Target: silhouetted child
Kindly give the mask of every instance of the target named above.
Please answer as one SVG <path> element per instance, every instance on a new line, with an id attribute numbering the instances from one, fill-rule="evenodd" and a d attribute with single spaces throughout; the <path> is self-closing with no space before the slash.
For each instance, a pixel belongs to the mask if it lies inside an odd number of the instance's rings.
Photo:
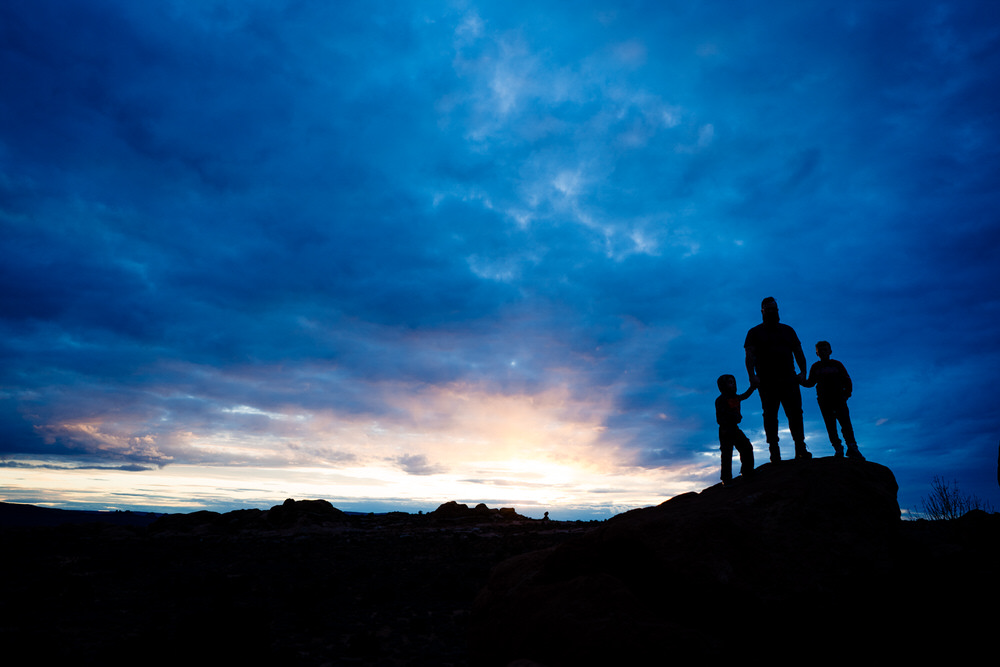
<path id="1" fill-rule="evenodd" d="M 732 478 L 732 456 L 734 448 L 738 451 L 741 463 L 741 475 L 747 476 L 754 468 L 753 445 L 739 427 L 742 417 L 739 404 L 754 392 L 755 387 L 751 386 L 746 392 L 738 395 L 736 381 L 734 375 L 722 375 L 716 380 L 721 395 L 715 400 L 721 455 L 721 478 L 724 484 L 728 484 Z"/>
<path id="2" fill-rule="evenodd" d="M 865 460 L 858 448 L 850 418 L 846 400 L 852 395 L 852 382 L 843 364 L 830 358 L 832 351 L 831 345 L 826 341 L 818 341 L 815 348 L 820 360 L 812 365 L 807 379 L 801 383 L 805 388 L 816 386 L 817 399 L 836 457 L 844 457 L 844 450 L 837 432 L 837 422 L 839 421 L 847 447 L 847 456 L 859 460 Z"/>

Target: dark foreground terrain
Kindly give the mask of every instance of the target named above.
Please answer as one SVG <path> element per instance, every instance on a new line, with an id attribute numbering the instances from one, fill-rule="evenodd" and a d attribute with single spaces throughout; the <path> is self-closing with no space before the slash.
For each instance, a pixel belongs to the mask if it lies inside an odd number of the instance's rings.
<path id="1" fill-rule="evenodd" d="M 514 514 L 447 503 L 432 514 L 345 515 L 323 501 L 289 501 L 266 512 L 252 509 L 221 514 L 206 512 L 155 517 L 125 513 L 97 516 L 7 505 L 0 506 L 4 581 L 0 609 L 0 642 L 6 654 L 30 654 L 33 663 L 49 661 L 74 665 L 136 664 L 152 659 L 173 664 L 292 665 L 469 665 L 467 634 L 472 603 L 494 566 L 513 555 L 558 544 L 593 527 L 594 523 L 534 521 Z"/>
<path id="2" fill-rule="evenodd" d="M 953 521 L 900 521 L 895 479 L 889 469 L 874 463 L 822 459 L 762 465 L 750 479 L 687 494 L 598 523 L 535 521 L 501 510 L 447 503 L 431 514 L 346 515 L 323 501 L 288 501 L 269 510 L 154 516 L 125 513 L 64 523 L 67 514 L 0 504 L 4 583 L 0 607 L 0 638 L 7 654 L 77 665 L 145 662 L 250 665 L 566 665 L 719 663 L 761 657 L 773 663 L 967 661 L 994 653 L 1000 591 L 1000 515 L 975 511 Z"/>

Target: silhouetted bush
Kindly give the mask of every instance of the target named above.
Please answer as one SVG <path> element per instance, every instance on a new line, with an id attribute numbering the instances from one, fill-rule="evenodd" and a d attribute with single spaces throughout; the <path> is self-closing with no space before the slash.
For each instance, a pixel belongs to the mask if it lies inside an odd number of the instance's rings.
<path id="1" fill-rule="evenodd" d="M 971 510 L 978 509 L 990 512 L 994 511 L 989 502 L 982 501 L 978 496 L 962 494 L 954 480 L 949 484 L 941 477 L 935 476 L 932 483 L 932 491 L 930 495 L 922 499 L 923 512 L 926 518 L 933 520 L 950 519 L 959 518 Z"/>

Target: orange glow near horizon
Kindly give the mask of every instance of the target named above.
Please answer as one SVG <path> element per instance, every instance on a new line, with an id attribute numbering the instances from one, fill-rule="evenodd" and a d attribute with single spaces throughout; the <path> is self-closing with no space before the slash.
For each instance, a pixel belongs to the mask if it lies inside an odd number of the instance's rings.
<path id="1" fill-rule="evenodd" d="M 119 445 L 123 460 L 139 445 L 165 459 L 179 462 L 143 472 L 43 467 L 0 467 L 6 499 L 58 506 L 95 505 L 115 509 L 147 508 L 173 512 L 216 507 L 267 507 L 288 498 L 321 498 L 353 506 L 398 504 L 397 510 L 430 510 L 449 500 L 515 507 L 528 516 L 562 510 L 609 515 L 626 509 L 658 503 L 676 494 L 703 487 L 715 473 L 713 460 L 686 470 L 635 467 L 616 443 L 610 441 L 603 425 L 612 407 L 608 398 L 581 400 L 564 385 L 532 396 L 492 394 L 472 386 L 425 387 L 419 394 L 406 387 L 391 387 L 383 393 L 393 419 L 322 412 L 292 415 L 268 413 L 243 406 L 227 412 L 258 419 L 255 430 L 206 433 L 178 431 L 157 437 L 109 434 L 95 421 L 82 428 L 68 423 L 44 428 L 47 433 L 72 432 L 85 452 L 105 452 Z"/>
<path id="2" fill-rule="evenodd" d="M 429 511 L 448 501 L 515 507 L 522 514 L 539 519 L 544 511 L 592 517 L 607 516 L 634 508 L 658 504 L 672 496 L 705 486 L 691 471 L 624 469 L 611 474 L 583 473 L 578 469 L 535 463 L 524 466 L 495 461 L 496 478 L 481 479 L 455 474 L 415 476 L 390 468 L 309 469 L 293 468 L 271 469 L 174 465 L 146 472 L 113 470 L 22 468 L 0 468 L 0 480 L 6 502 L 24 502 L 52 507 L 182 512 L 210 509 L 221 511 L 251 507 L 267 508 L 288 498 L 322 498 L 343 509 L 377 507 L 366 511 Z M 525 469 L 534 466 L 537 472 L 526 480 Z M 482 468 L 466 472 L 483 474 Z"/>

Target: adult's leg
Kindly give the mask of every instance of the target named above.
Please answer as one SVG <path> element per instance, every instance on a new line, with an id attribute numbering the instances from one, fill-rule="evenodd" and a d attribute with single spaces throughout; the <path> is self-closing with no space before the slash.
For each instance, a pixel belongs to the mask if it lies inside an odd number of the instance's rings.
<path id="1" fill-rule="evenodd" d="M 778 432 L 778 420 L 777 416 L 780 403 L 780 393 L 774 387 L 762 387 L 758 389 L 762 406 L 763 420 L 766 437 L 769 447 L 771 461 L 776 462 L 781 460 Z"/>
<path id="2" fill-rule="evenodd" d="M 792 381 L 783 385 L 781 393 L 781 401 L 795 446 L 795 458 L 811 458 L 811 454 L 807 451 L 804 436 L 803 414 L 800 389 L 796 381 Z"/>
<path id="3" fill-rule="evenodd" d="M 782 388 L 781 401 L 784 412 L 788 422 L 788 426 L 794 442 L 797 444 L 804 443 L 804 434 L 803 415 L 800 390 L 797 384 L 788 383 Z"/>

